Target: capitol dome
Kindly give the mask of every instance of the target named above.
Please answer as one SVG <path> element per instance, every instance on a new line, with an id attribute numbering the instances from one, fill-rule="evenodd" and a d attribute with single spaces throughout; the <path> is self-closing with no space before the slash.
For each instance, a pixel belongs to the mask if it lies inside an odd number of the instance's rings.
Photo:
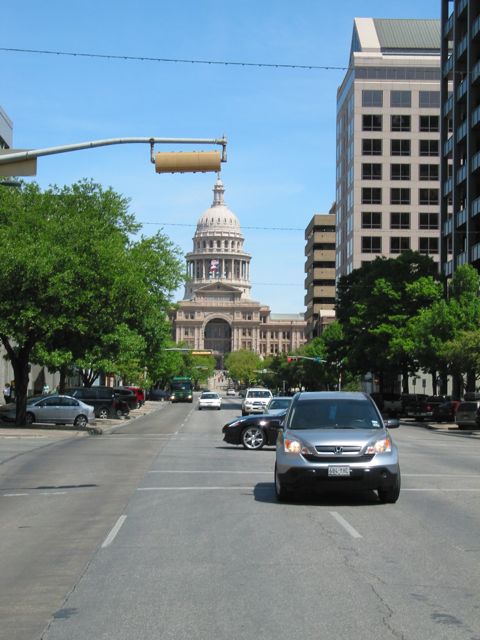
<path id="1" fill-rule="evenodd" d="M 231 231 L 236 233 L 240 233 L 240 223 L 236 215 L 228 208 L 224 202 L 224 187 L 220 178 L 218 178 L 213 188 L 214 194 L 214 199 L 211 207 L 202 214 L 197 223 L 197 232 L 227 231 Z"/>

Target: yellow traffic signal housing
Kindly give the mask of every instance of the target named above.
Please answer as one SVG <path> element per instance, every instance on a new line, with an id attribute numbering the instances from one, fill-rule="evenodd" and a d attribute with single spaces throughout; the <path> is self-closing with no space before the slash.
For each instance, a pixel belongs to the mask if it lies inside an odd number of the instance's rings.
<path id="1" fill-rule="evenodd" d="M 206 151 L 204 152 L 159 152 L 155 154 L 155 169 L 157 173 L 198 172 L 216 172 L 220 171 L 221 165 L 221 155 L 219 151 Z"/>

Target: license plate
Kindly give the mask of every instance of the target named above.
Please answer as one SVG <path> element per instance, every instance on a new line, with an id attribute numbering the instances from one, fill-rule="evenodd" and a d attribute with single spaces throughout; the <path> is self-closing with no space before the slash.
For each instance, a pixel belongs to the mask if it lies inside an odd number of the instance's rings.
<path id="1" fill-rule="evenodd" d="M 350 467 L 347 465 L 337 465 L 335 466 L 329 466 L 328 469 L 328 476 L 350 476 Z"/>

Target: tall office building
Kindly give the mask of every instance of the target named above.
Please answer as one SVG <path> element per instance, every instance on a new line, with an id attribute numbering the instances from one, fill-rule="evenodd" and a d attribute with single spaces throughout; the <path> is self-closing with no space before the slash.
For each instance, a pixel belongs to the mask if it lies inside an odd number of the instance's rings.
<path id="1" fill-rule="evenodd" d="M 7 149 L 12 146 L 13 128 L 13 123 L 3 109 L 0 106 L 0 149 Z"/>
<path id="2" fill-rule="evenodd" d="M 323 328 L 335 318 L 335 206 L 334 204 L 328 214 L 315 214 L 307 226 L 305 233 L 306 244 L 305 249 L 306 260 L 305 265 L 305 287 L 306 291 L 305 300 L 306 311 L 304 316 L 307 323 L 306 328 L 307 341 L 322 334 Z"/>
<path id="3" fill-rule="evenodd" d="M 442 71 L 441 93 L 442 99 L 441 138 L 442 142 L 441 171 L 442 196 L 441 205 L 441 265 L 443 273 L 449 278 L 458 266 L 469 263 L 480 269 L 480 3 L 467 0 L 442 0 L 442 38 L 441 43 Z"/>
<path id="4" fill-rule="evenodd" d="M 345 275 L 378 256 L 395 257 L 409 249 L 430 255 L 438 260 L 440 231 L 439 158 L 440 132 L 440 20 L 416 20 L 355 18 L 348 70 L 337 93 L 336 211 L 336 277 Z"/>

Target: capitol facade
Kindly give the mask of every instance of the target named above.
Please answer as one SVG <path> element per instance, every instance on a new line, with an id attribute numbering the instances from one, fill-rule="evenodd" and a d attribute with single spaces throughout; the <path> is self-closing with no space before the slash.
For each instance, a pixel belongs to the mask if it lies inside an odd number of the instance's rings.
<path id="1" fill-rule="evenodd" d="M 211 350 L 216 358 L 217 368 L 223 369 L 223 357 L 231 351 L 252 350 L 262 357 L 283 353 L 292 353 L 306 342 L 306 323 L 302 313 L 294 314 L 270 313 L 270 307 L 251 299 L 250 268 L 251 256 L 244 250 L 244 239 L 238 218 L 224 203 L 224 185 L 219 177 L 213 189 L 214 197 L 212 206 L 199 217 L 193 240 L 193 250 L 186 255 L 187 275 L 184 298 L 178 304 L 173 320 L 174 339 L 176 343 L 182 343 L 195 350 Z"/>

